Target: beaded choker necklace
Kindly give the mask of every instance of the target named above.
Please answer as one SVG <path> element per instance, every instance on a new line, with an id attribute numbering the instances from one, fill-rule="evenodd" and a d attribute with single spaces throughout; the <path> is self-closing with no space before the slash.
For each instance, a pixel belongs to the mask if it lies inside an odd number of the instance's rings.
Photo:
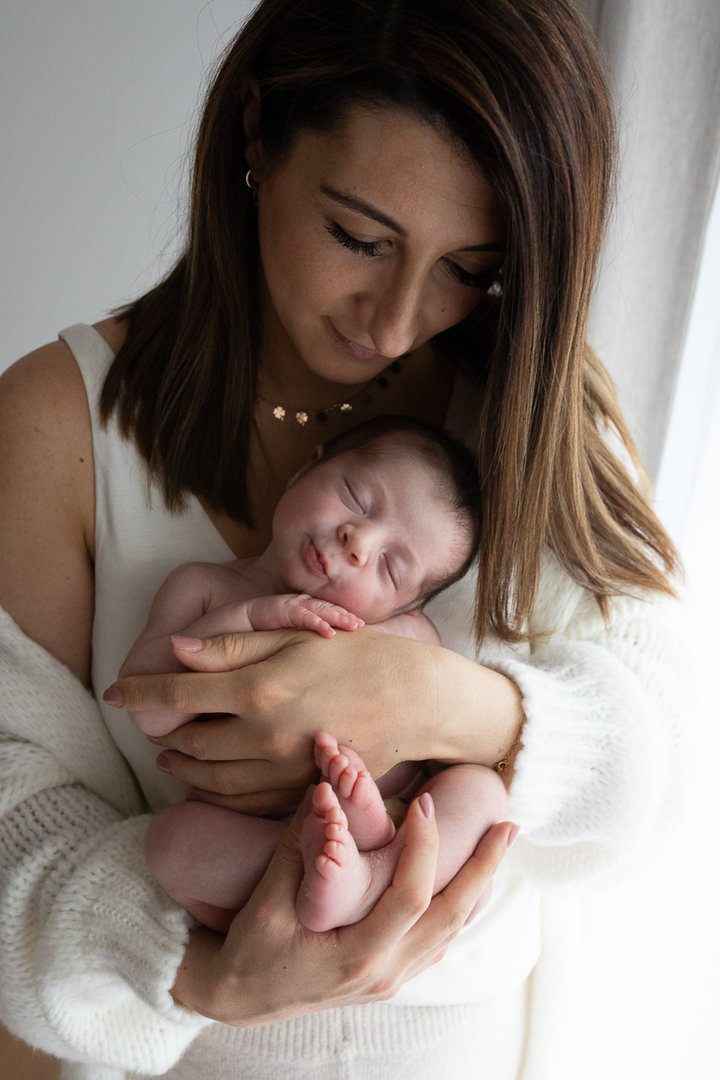
<path id="1" fill-rule="evenodd" d="M 385 390 L 390 382 L 389 375 L 396 375 L 402 372 L 402 364 L 398 361 L 394 361 L 361 390 L 341 401 L 321 409 L 304 409 L 276 403 L 259 395 L 259 399 L 271 407 L 271 414 L 276 421 L 283 422 L 289 418 L 303 428 L 312 420 L 322 425 L 327 422 L 332 413 L 350 414 L 360 404 L 367 405 L 372 403 L 372 393 L 375 388 Z"/>

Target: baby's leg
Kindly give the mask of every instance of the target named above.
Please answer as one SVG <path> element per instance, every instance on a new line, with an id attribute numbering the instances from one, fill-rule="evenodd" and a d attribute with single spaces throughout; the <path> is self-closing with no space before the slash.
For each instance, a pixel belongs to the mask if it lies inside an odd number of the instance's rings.
<path id="1" fill-rule="evenodd" d="M 298 917 L 308 929 L 320 931 L 358 921 L 366 915 L 390 883 L 402 849 L 404 825 L 400 827 L 394 839 L 377 850 L 361 852 L 354 840 L 343 804 L 328 783 L 318 785 L 313 797 L 313 807 L 303 826 L 303 847 L 305 874 L 298 898 Z M 508 806 L 507 792 L 498 775 L 489 768 L 473 765 L 459 765 L 448 768 L 429 780 L 421 790 L 432 793 L 440 839 L 434 894 L 444 888 L 472 853 L 480 839 L 492 824 L 506 819 Z M 489 897 L 489 889 L 476 906 L 474 915 Z"/>
<path id="2" fill-rule="evenodd" d="M 159 812 L 149 824 L 145 847 L 148 866 L 164 890 L 200 922 L 214 930 L 225 933 L 238 909 L 244 905 L 264 872 L 285 826 L 282 822 L 255 817 L 200 802 L 174 804 Z"/>

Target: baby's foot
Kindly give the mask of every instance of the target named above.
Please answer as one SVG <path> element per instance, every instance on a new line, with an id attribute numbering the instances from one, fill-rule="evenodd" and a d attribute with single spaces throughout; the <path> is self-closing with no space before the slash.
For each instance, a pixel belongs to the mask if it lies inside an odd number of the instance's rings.
<path id="1" fill-rule="evenodd" d="M 297 898 L 297 915 L 307 929 L 319 932 L 358 921 L 370 910 L 372 903 L 367 894 L 372 878 L 369 857 L 361 855 L 348 828 L 348 821 L 330 784 L 323 781 L 313 791 L 312 808 L 303 825 L 302 845 L 305 873 Z"/>
<path id="2" fill-rule="evenodd" d="M 325 733 L 319 733 L 315 739 L 315 762 L 333 787 L 339 805 L 347 817 L 348 825 L 358 849 L 364 851 L 382 847 L 391 841 L 395 834 L 395 828 L 387 813 L 380 791 L 358 754 L 350 748 L 340 747 L 334 737 Z"/>

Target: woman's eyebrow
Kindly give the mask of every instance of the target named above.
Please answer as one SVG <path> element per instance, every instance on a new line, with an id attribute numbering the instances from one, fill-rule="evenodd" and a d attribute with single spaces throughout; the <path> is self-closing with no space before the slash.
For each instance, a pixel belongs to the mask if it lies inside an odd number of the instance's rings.
<path id="1" fill-rule="evenodd" d="M 406 230 L 397 222 L 372 204 L 357 196 L 341 192 L 327 185 L 321 185 L 320 189 L 322 193 L 340 205 L 359 213 L 389 228 L 403 238 L 407 236 Z M 502 253 L 506 249 L 503 241 L 496 241 L 477 245 L 470 245 L 457 250 L 463 252 L 485 252 Z"/>
<path id="2" fill-rule="evenodd" d="M 321 192 L 342 206 L 360 213 L 369 218 L 389 228 L 402 237 L 406 237 L 406 230 L 391 218 L 370 203 L 356 196 L 344 193 L 325 185 L 321 185 Z"/>

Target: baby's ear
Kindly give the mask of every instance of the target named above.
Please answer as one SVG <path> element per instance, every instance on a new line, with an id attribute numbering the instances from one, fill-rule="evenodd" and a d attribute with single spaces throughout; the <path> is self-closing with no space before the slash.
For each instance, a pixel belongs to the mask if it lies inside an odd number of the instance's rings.
<path id="1" fill-rule="evenodd" d="M 307 460 L 295 474 L 290 479 L 287 484 L 288 489 L 303 475 L 311 468 L 320 461 L 324 452 L 324 448 L 323 444 L 317 444 L 313 449 Z"/>

